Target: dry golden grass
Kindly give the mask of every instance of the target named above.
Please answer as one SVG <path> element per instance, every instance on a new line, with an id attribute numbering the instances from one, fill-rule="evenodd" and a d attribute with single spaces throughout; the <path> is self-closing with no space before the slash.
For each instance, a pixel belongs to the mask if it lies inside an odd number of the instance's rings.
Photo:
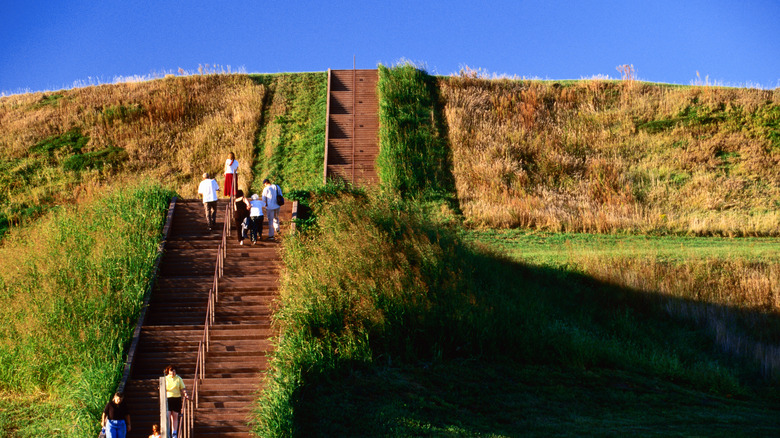
<path id="1" fill-rule="evenodd" d="M 780 147 L 772 143 L 769 132 L 777 127 L 779 93 L 770 91 L 708 87 L 677 87 L 628 81 L 589 80 L 561 83 L 499 79 L 489 80 L 469 70 L 457 77 L 444 78 L 440 80 L 453 155 L 453 172 L 462 209 L 470 225 L 493 227 L 528 227 L 558 231 L 608 232 L 618 230 L 647 232 L 664 231 L 727 235 L 780 235 L 780 165 Z"/>
<path id="2" fill-rule="evenodd" d="M 251 182 L 251 164 L 254 158 L 253 144 L 262 110 L 262 103 L 265 90 L 245 75 L 218 74 L 181 77 L 170 77 L 146 82 L 96 86 L 51 93 L 36 93 L 0 98 L 0 159 L 19 160 L 29 155 L 31 146 L 48 137 L 62 134 L 75 127 L 90 139 L 83 152 L 102 150 L 110 146 L 122 148 L 128 155 L 120 169 L 92 173 L 94 178 L 87 178 L 89 183 L 108 180 L 124 173 L 147 174 L 164 182 L 186 197 L 195 197 L 200 175 L 205 171 L 221 176 L 228 152 L 235 152 L 244 176 L 239 185 L 246 190 Z M 84 182 L 77 179 L 69 183 L 77 194 Z M 61 199 L 70 197 L 60 194 Z"/>

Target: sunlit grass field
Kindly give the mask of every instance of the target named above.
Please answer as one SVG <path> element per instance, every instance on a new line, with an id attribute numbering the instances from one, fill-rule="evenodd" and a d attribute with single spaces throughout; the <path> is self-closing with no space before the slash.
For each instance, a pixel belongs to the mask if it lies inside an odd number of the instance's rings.
<path id="1" fill-rule="evenodd" d="M 775 263 L 780 262 L 780 238 L 741 238 L 618 234 L 558 233 L 530 230 L 515 229 L 511 230 L 471 230 L 466 232 L 464 238 L 471 241 L 493 246 L 501 249 L 514 259 L 532 264 L 545 265 L 563 265 L 584 255 L 606 258 L 610 257 L 652 259 L 663 261 L 685 262 L 692 260 L 712 259 Z"/>

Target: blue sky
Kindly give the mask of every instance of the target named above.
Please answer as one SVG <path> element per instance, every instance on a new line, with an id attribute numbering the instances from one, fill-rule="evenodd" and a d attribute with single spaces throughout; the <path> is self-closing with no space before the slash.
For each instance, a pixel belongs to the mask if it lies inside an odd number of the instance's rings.
<path id="1" fill-rule="evenodd" d="M 5 0 L 0 11 L 0 93 L 53 90 L 88 84 L 114 82 L 117 77 L 160 76 L 181 69 L 195 73 L 200 65 L 215 65 L 249 73 L 294 72 L 352 68 L 354 55 L 357 68 L 375 68 L 378 64 L 393 65 L 404 59 L 422 64 L 429 73 L 444 75 L 455 73 L 464 66 L 480 68 L 491 74 L 547 79 L 579 79 L 600 75 L 620 78 L 617 65 L 633 64 L 637 77 L 646 81 L 689 84 L 698 79 L 722 85 L 780 87 L 780 0 L 750 1 L 625 0 L 619 1 L 458 1 L 307 1 L 159 0 L 155 1 Z"/>

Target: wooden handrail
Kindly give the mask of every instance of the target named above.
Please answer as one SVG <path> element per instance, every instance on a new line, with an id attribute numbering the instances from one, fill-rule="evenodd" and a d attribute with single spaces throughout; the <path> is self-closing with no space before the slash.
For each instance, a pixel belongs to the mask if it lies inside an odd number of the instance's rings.
<path id="1" fill-rule="evenodd" d="M 328 71 L 327 84 L 326 112 L 325 143 L 324 166 L 324 183 L 327 183 L 328 177 L 328 154 L 329 146 L 328 148 L 329 130 L 329 125 L 331 106 L 331 81 L 332 71 L 329 67 Z"/>
<path id="2" fill-rule="evenodd" d="M 352 106 L 352 131 L 351 135 L 352 139 L 352 155 L 351 159 L 352 163 L 351 170 L 351 181 L 354 186 L 355 182 L 355 141 L 355 131 L 357 107 L 356 98 L 357 92 L 357 88 L 356 71 L 353 65 L 352 84 L 352 99 L 353 97 Z"/>

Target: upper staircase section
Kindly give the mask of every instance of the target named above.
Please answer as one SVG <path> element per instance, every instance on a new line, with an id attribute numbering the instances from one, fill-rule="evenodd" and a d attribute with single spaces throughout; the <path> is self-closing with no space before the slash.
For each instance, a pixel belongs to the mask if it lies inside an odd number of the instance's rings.
<path id="1" fill-rule="evenodd" d="M 379 149 L 379 108 L 377 86 L 378 70 L 328 70 L 328 94 L 324 178 L 326 182 L 330 179 L 339 179 L 357 185 L 372 185 L 378 182 L 375 164 Z"/>

